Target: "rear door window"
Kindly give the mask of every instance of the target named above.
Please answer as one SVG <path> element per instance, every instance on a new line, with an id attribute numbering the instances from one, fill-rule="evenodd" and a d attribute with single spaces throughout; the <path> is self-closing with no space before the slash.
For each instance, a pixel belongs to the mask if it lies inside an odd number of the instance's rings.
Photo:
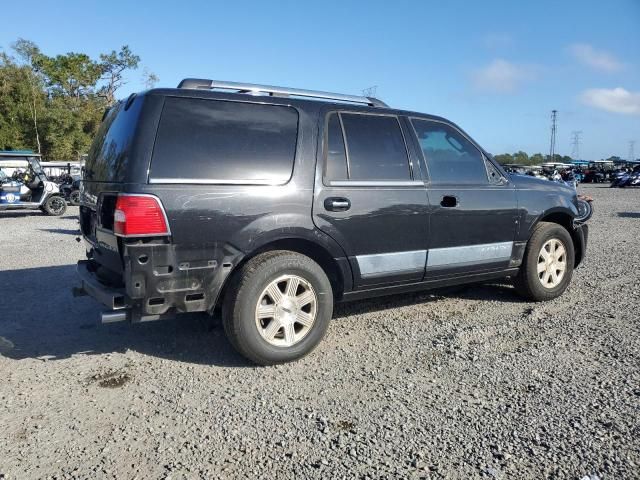
<path id="1" fill-rule="evenodd" d="M 291 107 L 237 102 L 176 97 L 167 97 L 165 102 L 158 129 L 149 176 L 151 181 L 203 182 L 277 184 L 286 183 L 291 177 L 295 155 L 298 130 L 298 112 Z"/>
<path id="2" fill-rule="evenodd" d="M 364 181 L 403 181 L 412 179 L 406 147 L 398 119 L 394 116 L 340 113 L 345 133 L 348 165 L 349 180 Z"/>
<path id="3" fill-rule="evenodd" d="M 332 181 L 348 180 L 348 174 L 346 154 L 342 127 L 340 118 L 337 113 L 332 113 L 329 117 L 327 125 L 326 148 L 325 179 Z"/>

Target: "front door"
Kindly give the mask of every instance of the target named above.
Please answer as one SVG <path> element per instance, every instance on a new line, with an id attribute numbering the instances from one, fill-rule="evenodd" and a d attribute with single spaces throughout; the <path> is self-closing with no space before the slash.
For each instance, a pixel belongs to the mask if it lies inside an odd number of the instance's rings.
<path id="1" fill-rule="evenodd" d="M 379 115 L 344 111 L 328 113 L 324 121 L 322 146 L 319 150 L 313 216 L 315 224 L 342 246 L 352 267 L 355 288 L 359 289 L 388 284 L 420 281 L 424 278 L 428 232 L 428 202 L 417 159 L 406 147 L 405 138 L 408 134 L 396 115 Z"/>
<path id="2" fill-rule="evenodd" d="M 514 186 L 465 134 L 451 124 L 441 121 L 413 118 L 412 123 L 426 163 L 429 180 L 427 189 L 430 203 L 430 231 L 426 276 L 428 280 L 506 269 L 511 261 L 517 222 L 517 200 Z"/>

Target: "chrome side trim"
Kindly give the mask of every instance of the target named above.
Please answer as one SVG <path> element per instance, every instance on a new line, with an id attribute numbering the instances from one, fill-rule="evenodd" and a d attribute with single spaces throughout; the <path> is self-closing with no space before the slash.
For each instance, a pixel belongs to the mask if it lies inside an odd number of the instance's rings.
<path id="1" fill-rule="evenodd" d="M 429 250 L 427 261 L 427 269 L 466 264 L 477 264 L 490 263 L 502 261 L 510 261 L 513 248 L 513 242 L 500 242 L 494 243 L 466 246 L 442 248 L 433 249 Z"/>
<path id="2" fill-rule="evenodd" d="M 257 185 L 278 186 L 285 185 L 290 180 L 283 182 L 271 180 L 224 180 L 208 179 L 176 178 L 149 178 L 149 184 L 191 184 L 214 185 Z"/>
<path id="3" fill-rule="evenodd" d="M 423 271 L 427 254 L 427 250 L 416 250 L 418 251 L 397 252 L 356 256 L 362 278 L 381 276 L 399 273 L 407 273 Z"/>
<path id="4" fill-rule="evenodd" d="M 341 180 L 339 181 L 330 181 L 328 186 L 345 187 L 424 187 L 424 182 L 415 180 L 411 181 L 361 181 Z"/>

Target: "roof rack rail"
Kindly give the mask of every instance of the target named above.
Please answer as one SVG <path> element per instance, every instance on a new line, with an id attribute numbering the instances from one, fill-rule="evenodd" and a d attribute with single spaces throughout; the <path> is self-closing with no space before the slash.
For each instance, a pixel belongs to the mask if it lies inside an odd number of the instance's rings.
<path id="1" fill-rule="evenodd" d="M 273 96 L 292 96 L 334 100 L 344 102 L 362 104 L 378 107 L 388 108 L 388 105 L 380 100 L 372 97 L 359 96 L 291 88 L 235 82 L 211 80 L 209 79 L 186 78 L 179 83 L 178 88 L 183 89 L 211 89 L 234 90 L 238 93 L 263 93 Z"/>

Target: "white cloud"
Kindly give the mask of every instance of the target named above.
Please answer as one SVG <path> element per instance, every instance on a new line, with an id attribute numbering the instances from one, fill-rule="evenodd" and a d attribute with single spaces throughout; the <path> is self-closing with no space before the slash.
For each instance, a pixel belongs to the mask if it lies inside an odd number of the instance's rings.
<path id="1" fill-rule="evenodd" d="M 583 64 L 592 68 L 609 73 L 619 71 L 623 69 L 624 65 L 611 54 L 605 51 L 595 49 L 595 48 L 588 44 L 577 43 L 569 46 L 567 49 L 571 55 Z"/>
<path id="2" fill-rule="evenodd" d="M 529 66 L 515 64 L 502 59 L 495 59 L 485 67 L 478 69 L 473 72 L 473 81 L 476 88 L 480 90 L 501 93 L 510 93 L 515 91 L 521 83 L 534 77 L 534 69 Z"/>
<path id="3" fill-rule="evenodd" d="M 580 97 L 583 103 L 590 106 L 611 112 L 634 115 L 640 115 L 640 92 L 630 92 L 623 88 L 620 87 L 612 89 L 590 89 L 583 91 Z"/>

